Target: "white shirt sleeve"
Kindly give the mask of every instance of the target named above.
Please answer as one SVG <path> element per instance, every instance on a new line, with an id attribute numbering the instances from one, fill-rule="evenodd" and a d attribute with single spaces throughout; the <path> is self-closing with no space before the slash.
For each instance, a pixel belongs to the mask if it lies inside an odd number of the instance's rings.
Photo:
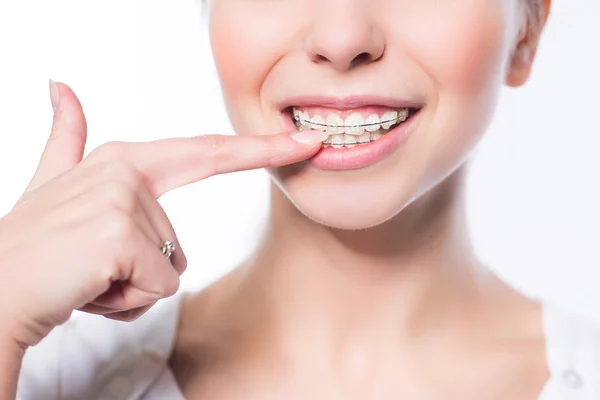
<path id="1" fill-rule="evenodd" d="M 17 400 L 113 400 L 138 399 L 167 366 L 177 328 L 180 301 L 183 295 L 179 294 L 172 298 L 161 301 L 148 312 L 134 322 L 121 322 L 107 319 L 101 316 L 84 314 L 56 328 L 36 346 L 28 349 L 24 358 L 18 384 Z"/>
<path id="2" fill-rule="evenodd" d="M 66 324 L 56 328 L 42 341 L 38 345 L 28 349 L 24 358 L 18 383 L 17 396 L 17 400 L 50 400 L 59 399 L 60 393 L 60 349 L 64 331 L 69 323 L 68 321 Z"/>

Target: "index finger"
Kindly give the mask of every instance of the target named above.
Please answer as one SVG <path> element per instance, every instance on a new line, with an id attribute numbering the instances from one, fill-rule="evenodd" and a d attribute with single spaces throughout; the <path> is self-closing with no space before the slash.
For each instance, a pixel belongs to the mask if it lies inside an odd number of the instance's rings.
<path id="1" fill-rule="evenodd" d="M 142 143 L 130 143 L 123 156 L 139 170 L 145 178 L 149 189 L 156 198 L 172 190 L 218 174 L 261 168 L 281 166 L 305 160 L 315 154 L 321 147 L 321 143 L 328 137 L 328 133 L 309 130 L 299 132 L 291 132 L 269 135 L 230 136 L 224 135 L 207 135 L 188 138 L 171 138 Z"/>

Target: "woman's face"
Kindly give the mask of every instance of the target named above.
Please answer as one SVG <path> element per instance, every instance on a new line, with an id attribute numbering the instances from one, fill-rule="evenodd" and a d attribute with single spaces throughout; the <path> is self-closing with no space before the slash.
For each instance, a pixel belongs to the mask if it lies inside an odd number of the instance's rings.
<path id="1" fill-rule="evenodd" d="M 523 0 L 213 0 L 210 5 L 210 33 L 212 47 L 229 115 L 236 132 L 241 135 L 266 135 L 296 129 L 295 118 L 302 119 L 301 129 L 329 129 L 331 143 L 311 160 L 269 171 L 277 183 L 301 212 L 317 222 L 337 228 L 354 229 L 366 228 L 386 221 L 440 182 L 464 162 L 485 131 L 494 111 L 500 88 L 513 72 L 510 54 L 514 50 L 526 14 Z"/>

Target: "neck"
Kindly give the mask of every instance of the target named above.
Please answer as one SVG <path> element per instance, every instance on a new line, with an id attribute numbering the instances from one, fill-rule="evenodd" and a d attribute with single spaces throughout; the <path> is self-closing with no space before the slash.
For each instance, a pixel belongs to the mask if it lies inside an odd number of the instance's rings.
<path id="1" fill-rule="evenodd" d="M 306 326 L 318 326 L 320 331 L 327 330 L 333 334 L 353 332 L 359 335 L 372 331 L 393 333 L 398 338 L 398 331 L 408 336 L 450 324 L 453 317 L 465 314 L 466 309 L 474 304 L 482 274 L 469 243 L 464 208 L 463 190 L 465 172 L 462 168 L 386 223 L 366 230 L 349 231 L 333 229 L 316 223 L 302 215 L 277 187 L 273 187 L 270 221 L 263 241 L 254 256 L 241 271 L 243 287 L 252 289 L 252 298 L 259 297 L 262 310 L 272 324 L 288 326 L 293 331 L 306 332 Z"/>

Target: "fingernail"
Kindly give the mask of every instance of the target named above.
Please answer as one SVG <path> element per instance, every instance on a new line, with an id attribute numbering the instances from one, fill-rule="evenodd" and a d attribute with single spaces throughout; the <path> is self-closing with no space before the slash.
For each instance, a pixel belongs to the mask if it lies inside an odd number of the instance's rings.
<path id="1" fill-rule="evenodd" d="M 55 82 L 51 79 L 49 79 L 49 85 L 51 101 L 53 112 L 55 112 L 58 107 L 60 98 L 58 88 Z"/>
<path id="2" fill-rule="evenodd" d="M 311 130 L 307 130 L 305 131 L 301 131 L 292 133 L 291 138 L 296 141 L 303 144 L 314 144 L 322 142 L 330 135 L 327 132 Z"/>

